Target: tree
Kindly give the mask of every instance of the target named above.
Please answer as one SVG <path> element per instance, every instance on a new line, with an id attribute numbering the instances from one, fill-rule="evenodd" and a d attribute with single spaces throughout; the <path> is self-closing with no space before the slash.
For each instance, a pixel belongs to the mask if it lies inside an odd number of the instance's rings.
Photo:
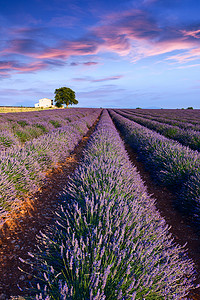
<path id="1" fill-rule="evenodd" d="M 62 87 L 60 88 L 55 90 L 54 95 L 55 93 L 55 105 L 58 107 L 62 107 L 63 104 L 67 104 L 66 105 L 68 109 L 68 105 L 77 104 L 78 104 L 78 102 L 75 98 L 75 92 L 71 89 L 66 87 Z"/>

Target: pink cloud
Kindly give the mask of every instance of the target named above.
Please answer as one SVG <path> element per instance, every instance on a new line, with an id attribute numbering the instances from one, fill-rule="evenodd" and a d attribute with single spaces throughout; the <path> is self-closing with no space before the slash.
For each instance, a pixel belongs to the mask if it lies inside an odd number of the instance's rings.
<path id="1" fill-rule="evenodd" d="M 103 40 L 104 38 L 104 43 L 101 47 L 101 50 L 105 52 L 110 51 L 110 52 L 114 52 L 120 55 L 121 56 L 125 56 L 129 54 L 131 50 L 131 44 L 129 40 L 124 36 L 104 36 L 104 37 L 102 36 Z"/>
<path id="2" fill-rule="evenodd" d="M 28 56 L 34 56 L 34 53 L 39 52 L 44 48 L 44 45 L 33 39 L 29 38 L 16 38 L 18 39 L 13 39 L 8 42 L 6 47 L 1 51 L 0 52 L 3 55 L 14 54 L 18 54 Z"/>
<path id="3" fill-rule="evenodd" d="M 170 55 L 168 59 L 172 59 L 176 57 L 178 58 L 178 56 L 176 55 L 171 56 L 171 52 L 179 50 L 179 51 L 191 49 L 192 45 L 192 43 L 186 41 L 178 40 L 180 41 L 170 40 L 165 40 L 167 41 L 157 42 L 157 43 L 149 41 L 145 42 L 140 42 L 138 46 L 135 47 L 135 52 L 133 48 L 131 55 L 133 61 L 137 61 L 139 59 L 146 57 L 150 57 L 159 55 L 164 54 L 168 54 Z"/>
<path id="4" fill-rule="evenodd" d="M 171 60 L 175 62 L 182 63 L 184 63 L 195 60 L 200 59 L 200 47 L 192 48 L 192 49 L 188 47 L 187 50 L 189 50 L 184 52 L 184 53 L 177 54 L 169 57 L 165 60 Z"/>
<path id="5" fill-rule="evenodd" d="M 107 16 L 101 24 L 93 29 L 94 34 L 102 39 L 104 43 L 101 48 L 105 51 L 109 51 L 114 52 L 122 56 L 129 56 L 134 63 L 142 58 L 155 56 L 163 54 L 169 54 L 174 51 L 191 51 L 191 53 L 196 58 L 200 57 L 197 50 L 192 50 L 193 48 L 197 48 L 200 46 L 199 42 L 191 39 L 191 36 L 198 38 L 200 30 L 192 31 L 185 31 L 174 28 L 161 28 L 158 23 L 145 12 L 140 10 L 134 10 L 130 11 L 126 11 L 112 14 Z M 178 56 L 176 61 L 179 61 Z M 175 56 L 173 56 L 174 60 Z"/>
<path id="6" fill-rule="evenodd" d="M 95 54 L 98 52 L 98 48 L 99 46 L 97 42 L 93 41 L 86 40 L 84 41 L 65 41 L 60 47 L 54 48 L 48 48 L 41 53 L 35 54 L 35 57 L 40 59 L 53 58 L 67 58 L 74 55 L 90 55 Z"/>
<path id="7" fill-rule="evenodd" d="M 47 67 L 47 64 L 39 62 L 32 63 L 26 64 L 20 64 L 14 61 L 6 61 L 4 62 L 0 62 L 0 66 L 1 74 L 9 74 L 16 71 L 17 73 L 32 72 L 36 71 L 41 70 Z"/>
<path id="8" fill-rule="evenodd" d="M 115 53 L 121 56 L 127 56 L 133 63 L 143 58 L 156 56 L 164 54 L 169 56 L 164 60 L 182 63 L 200 58 L 200 29 L 190 30 L 186 30 L 174 28 L 165 28 L 160 26 L 156 19 L 151 16 L 149 12 L 135 9 L 114 13 L 108 14 L 97 25 L 90 28 L 83 38 L 78 40 L 69 40 L 55 41 L 55 45 L 48 45 L 48 39 L 43 41 L 42 39 L 35 40 L 35 36 L 44 33 L 41 29 L 24 27 L 19 28 L 15 28 L 13 35 L 17 35 L 15 39 L 10 39 L 0 53 L 5 57 L 12 57 L 8 62 L 0 63 L 0 68 L 4 73 L 7 69 L 17 72 L 30 72 L 43 69 L 50 65 L 59 66 L 66 64 L 66 60 L 71 57 L 95 55 L 96 54 L 101 55 L 102 52 L 110 52 Z M 71 66 L 79 65 L 88 66 L 97 65 L 98 62 L 89 61 L 95 57 L 93 56 L 86 61 L 81 63 L 74 61 Z M 66 26 L 65 18 L 61 17 L 55 17 L 54 21 L 59 26 Z M 14 55 L 20 55 L 19 60 L 26 62 L 28 58 L 31 63 L 17 63 L 11 61 Z M 73 18 L 67 21 L 74 23 L 75 19 Z M 173 51 L 178 51 L 182 53 L 174 54 Z M 145 0 L 146 3 L 153 2 Z"/>
<path id="9" fill-rule="evenodd" d="M 20 67 L 15 68 L 13 69 L 19 71 L 16 73 L 32 72 L 45 69 L 47 66 L 47 64 L 39 62 L 37 63 L 33 63 L 25 65 Z"/>
<path id="10" fill-rule="evenodd" d="M 64 41 L 56 47 L 47 47 L 41 51 L 30 54 L 37 59 L 59 59 L 64 60 L 72 56 L 80 56 L 93 55 L 102 52 L 114 52 L 121 56 L 129 56 L 132 61 L 135 62 L 143 58 L 170 53 L 177 50 L 181 51 L 185 50 L 189 51 L 197 46 L 196 41 L 190 39 L 190 35 L 197 35 L 199 31 L 188 32 L 180 30 L 171 29 L 167 31 L 159 27 L 156 21 L 150 17 L 146 12 L 139 10 L 134 10 L 130 11 L 125 11 L 118 13 L 114 13 L 106 16 L 104 20 L 99 25 L 92 28 L 91 29 L 86 36 L 86 38 L 74 41 Z M 177 56 L 177 60 L 180 62 L 182 58 Z M 84 65 L 93 65 L 92 61 Z M 198 57 L 197 53 L 194 57 Z M 172 59 L 176 59 L 174 55 Z M 78 65 L 75 62 L 74 65 Z"/>
<path id="11" fill-rule="evenodd" d="M 160 30 L 155 22 L 150 19 L 147 14 L 140 10 L 133 10 L 131 11 L 126 11 L 118 13 L 114 13 L 107 16 L 102 23 L 98 26 L 93 28 L 93 32 L 96 36 L 101 38 L 105 43 L 101 46 L 106 52 L 106 50 L 118 53 L 118 54 L 123 56 L 129 54 L 133 46 L 132 42 L 143 41 L 149 40 L 158 36 Z"/>
<path id="12" fill-rule="evenodd" d="M 183 30 L 182 29 L 182 33 L 186 36 L 190 36 L 195 38 L 198 39 L 200 38 L 200 29 L 191 31 Z"/>
<path id="13" fill-rule="evenodd" d="M 5 70 L 9 69 L 13 67 L 13 62 L 11 61 L 7 61 L 9 62 L 0 62 L 0 70 Z"/>
<path id="14" fill-rule="evenodd" d="M 184 65 L 176 67 L 176 69 L 183 69 L 188 68 L 199 67 L 200 65 L 200 64 L 193 64 L 191 65 Z"/>

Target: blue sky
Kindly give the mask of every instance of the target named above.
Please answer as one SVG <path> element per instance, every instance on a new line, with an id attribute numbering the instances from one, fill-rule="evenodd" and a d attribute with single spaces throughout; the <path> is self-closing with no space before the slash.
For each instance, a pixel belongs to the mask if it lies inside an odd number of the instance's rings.
<path id="1" fill-rule="evenodd" d="M 72 88 L 75 92 L 80 107 L 167 108 L 179 108 L 191 106 L 200 109 L 200 1 L 190 0 L 135 0 L 131 1 L 115 0 L 105 0 L 101 1 L 93 0 L 86 1 L 70 0 L 6 0 L 0 0 L 0 105 L 15 105 L 32 106 L 41 98 L 45 97 L 53 99 L 55 89 L 64 86 Z"/>

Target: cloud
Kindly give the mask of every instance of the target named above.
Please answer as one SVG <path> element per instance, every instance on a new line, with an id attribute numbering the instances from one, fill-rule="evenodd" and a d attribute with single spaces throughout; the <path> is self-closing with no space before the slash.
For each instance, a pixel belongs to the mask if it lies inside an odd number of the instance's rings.
<path id="1" fill-rule="evenodd" d="M 200 48 L 200 41 L 198 40 L 200 36 L 200 29 L 192 30 L 183 30 L 182 28 L 161 26 L 158 20 L 153 17 L 149 12 L 136 9 L 132 10 L 108 14 L 100 24 L 92 29 L 92 34 L 104 41 L 101 45 L 101 50 L 114 52 L 121 56 L 127 56 L 134 62 L 147 57 L 157 56 L 163 54 L 167 54 L 171 55 L 171 52 L 176 51 L 191 51 L 191 55 L 195 56 L 195 59 L 200 57 L 197 53 Z M 192 54 L 195 51 L 196 55 Z M 178 58 L 176 62 L 179 62 Z"/>
<path id="2" fill-rule="evenodd" d="M 100 82 L 116 80 L 120 79 L 124 76 L 122 75 L 117 75 L 119 76 L 115 76 L 107 77 L 99 79 L 94 79 L 90 81 L 92 82 Z"/>
<path id="3" fill-rule="evenodd" d="M 172 55 L 165 59 L 167 60 L 180 63 L 181 64 L 186 63 L 191 61 L 200 59 L 200 46 L 192 49 L 179 54 L 173 55 Z"/>
<path id="4" fill-rule="evenodd" d="M 69 56 L 77 55 L 75 56 L 84 55 L 92 55 L 97 53 L 98 52 L 99 42 L 98 42 L 94 40 L 84 39 L 86 40 L 82 39 L 81 40 L 73 41 L 63 41 L 61 45 L 57 46 L 56 48 L 48 47 L 41 53 L 37 53 L 36 52 L 35 57 L 39 59 L 48 58 L 60 58 L 65 59 L 71 57 Z"/>
<path id="5" fill-rule="evenodd" d="M 23 38 L 21 39 L 12 39 L 8 41 L 6 46 L 1 52 L 0 50 L 1 55 L 16 54 L 24 55 L 32 57 L 38 52 L 42 50 L 44 48 L 44 44 L 39 42 L 34 39 L 28 38 Z"/>
<path id="6" fill-rule="evenodd" d="M 191 65 L 185 65 L 177 66 L 176 69 L 183 69 L 188 68 L 199 67 L 200 65 L 200 64 L 193 64 Z"/>
<path id="7" fill-rule="evenodd" d="M 15 29 L 18 33 L 17 36 L 23 35 L 21 38 L 12 39 L 8 42 L 8 46 L 0 54 L 19 54 L 42 60 L 45 59 L 60 59 L 65 60 L 72 56 L 78 56 L 93 55 L 102 52 L 113 52 L 123 56 L 128 55 L 134 46 L 132 42 L 144 41 L 156 38 L 159 34 L 160 30 L 156 23 L 146 12 L 139 10 L 133 10 L 131 11 L 126 11 L 118 13 L 113 13 L 106 16 L 104 21 L 103 21 L 97 26 L 90 28 L 84 37 L 76 40 L 69 40 L 55 41 L 55 46 L 45 46 L 43 41 L 36 40 L 32 37 L 34 33 L 34 29 L 24 27 Z M 39 29 L 38 34 L 41 33 Z"/>
<path id="8" fill-rule="evenodd" d="M 71 61 L 70 66 L 80 66 L 78 65 L 91 66 L 98 65 L 99 63 L 100 62 L 89 61 L 87 62 L 72 62 Z"/>
<path id="9" fill-rule="evenodd" d="M 115 52 L 123 56 L 129 54 L 131 50 L 134 46 L 134 42 L 151 40 L 156 39 L 161 31 L 157 24 L 155 20 L 150 17 L 146 12 L 139 10 L 132 10 L 118 13 L 114 13 L 107 16 L 103 22 L 98 26 L 93 29 L 93 33 L 104 41 L 103 47 L 108 50 Z"/>
<path id="10" fill-rule="evenodd" d="M 88 62 L 83 62 L 82 64 L 86 66 L 91 66 L 99 64 L 99 62 L 90 61 Z"/>
<path id="11" fill-rule="evenodd" d="M 25 64 L 21 63 L 19 63 L 16 61 L 0 61 L 0 68 L 1 74 L 7 76 L 11 73 L 13 72 L 17 73 L 32 72 L 36 71 L 41 70 L 47 67 L 47 64 L 41 62 L 29 63 Z"/>
<path id="12" fill-rule="evenodd" d="M 148 12 L 137 9 L 127 11 L 124 11 L 107 15 L 99 24 L 89 29 L 85 37 L 75 40 L 65 40 L 58 42 L 56 46 L 44 46 L 44 44 L 33 39 L 17 39 L 9 42 L 11 43 L 10 49 L 6 49 L 7 53 L 20 53 L 41 60 L 49 59 L 54 61 L 58 60 L 63 61 L 73 56 L 82 56 L 98 54 L 101 52 L 114 52 L 121 56 L 128 56 L 135 62 L 143 58 L 169 53 L 176 50 L 189 50 L 197 45 L 195 40 L 190 37 L 197 37 L 200 30 L 186 31 L 188 30 L 180 30 L 176 28 L 164 28 L 160 27 L 158 21 L 149 14 Z M 84 65 L 93 65 L 97 62 L 88 62 Z M 76 66 L 81 63 L 73 62 L 70 66 Z M 27 28 L 21 30 L 21 32 L 28 32 Z"/>
<path id="13" fill-rule="evenodd" d="M 77 94 L 78 98 L 84 98 L 88 99 L 89 98 L 96 99 L 100 98 L 101 99 L 109 99 L 109 95 L 113 96 L 113 95 L 115 96 L 122 92 L 126 91 L 125 89 L 117 87 L 118 86 L 112 85 L 105 85 L 100 88 L 94 90 L 88 91 L 78 92 Z"/>
<path id="14" fill-rule="evenodd" d="M 19 71 L 16 73 L 32 72 L 40 70 L 42 70 L 47 67 L 47 64 L 40 62 L 36 62 L 38 63 L 32 63 L 25 65 L 21 65 L 20 67 L 16 68 L 13 69 Z"/>
<path id="15" fill-rule="evenodd" d="M 55 59 L 45 59 L 44 61 L 43 59 L 43 63 L 47 66 L 47 65 L 51 67 L 51 66 L 60 67 L 67 65 L 65 64 L 67 63 L 63 60 Z"/>
<path id="16" fill-rule="evenodd" d="M 122 75 L 116 75 L 118 76 L 113 76 L 97 79 L 93 79 L 89 77 L 77 78 L 73 78 L 72 80 L 76 81 L 80 81 L 95 82 L 100 82 L 111 81 L 120 79 L 124 76 Z"/>
<path id="17" fill-rule="evenodd" d="M 181 58 L 182 54 L 172 55 L 171 53 L 174 51 L 185 51 L 191 49 L 194 45 L 193 46 L 190 42 L 179 40 L 167 40 L 165 41 L 161 41 L 156 43 L 154 42 L 149 41 L 140 43 L 133 48 L 130 54 L 131 59 L 135 62 L 143 58 L 156 56 L 164 54 L 169 56 L 164 60 L 174 60 L 177 62 L 181 62 L 181 59 L 179 59 L 179 55 Z"/>
<path id="18" fill-rule="evenodd" d="M 87 28 L 85 35 L 80 38 L 74 39 L 66 38 L 61 40 L 61 37 L 56 36 L 52 40 L 52 34 L 47 29 L 45 37 L 45 28 L 33 27 L 14 27 L 8 29 L 8 34 L 5 40 L 2 44 L 0 53 L 4 60 L 10 61 L 11 65 L 4 68 L 1 66 L 5 75 L 12 71 L 29 72 L 44 69 L 48 67 L 61 67 L 67 64 L 67 60 L 73 57 L 73 62 L 69 63 L 70 66 L 94 66 L 99 63 L 96 61 L 92 61 L 92 56 L 96 55 L 100 56 L 103 53 L 108 52 L 127 57 L 130 61 L 135 62 L 144 58 L 162 55 L 165 54 L 165 61 L 180 63 L 184 63 L 191 60 L 196 60 L 200 58 L 200 30 L 197 25 L 192 28 L 167 27 L 162 25 L 150 11 L 139 9 L 132 9 L 108 14 L 94 26 Z M 75 22 L 74 17 L 67 21 L 62 15 L 50 20 L 50 22 L 55 21 L 55 26 L 64 26 L 68 24 L 64 22 Z M 87 57 L 87 61 L 80 62 L 84 56 Z M 13 59 L 17 59 L 19 61 L 12 64 Z M 144 1 L 149 4 L 153 1 Z M 178 50 L 178 54 L 173 52 Z"/>
<path id="19" fill-rule="evenodd" d="M 74 62 L 70 63 L 70 66 L 79 66 L 81 64 L 79 63 Z"/>
<path id="20" fill-rule="evenodd" d="M 195 37 L 193 38 L 200 39 L 200 29 L 196 29 L 198 30 L 192 30 L 186 31 L 188 30 L 182 30 L 183 35 L 188 36 Z"/>
<path id="21" fill-rule="evenodd" d="M 7 33 L 12 36 L 24 38 L 28 38 L 32 37 L 32 38 L 40 36 L 43 36 L 48 33 L 47 32 L 46 28 L 42 27 L 32 27 L 23 26 L 19 27 L 15 27 L 7 28 Z"/>
<path id="22" fill-rule="evenodd" d="M 8 70 L 12 67 L 13 67 L 14 64 L 15 66 L 15 63 L 11 61 L 0 61 L 0 70 Z"/>

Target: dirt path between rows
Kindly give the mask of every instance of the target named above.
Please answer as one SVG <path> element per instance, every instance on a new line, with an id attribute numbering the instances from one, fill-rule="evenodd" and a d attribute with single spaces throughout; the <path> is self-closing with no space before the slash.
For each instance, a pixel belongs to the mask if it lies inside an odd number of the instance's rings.
<path id="1" fill-rule="evenodd" d="M 130 159 L 132 163 L 136 166 L 139 173 L 147 188 L 148 193 L 156 200 L 156 206 L 161 215 L 166 221 L 167 224 L 171 226 L 170 231 L 175 241 L 181 245 L 185 245 L 187 243 L 186 247 L 189 257 L 193 259 L 195 266 L 197 274 L 197 278 L 196 283 L 200 284 L 200 237 L 195 230 L 195 228 L 191 226 L 191 221 L 185 216 L 181 215 L 174 207 L 173 203 L 175 203 L 176 197 L 173 193 L 166 188 L 160 186 L 153 181 L 149 173 L 145 168 L 144 164 L 140 161 L 136 152 L 125 142 L 123 137 L 119 131 L 118 131 L 121 137 L 125 144 L 125 147 L 128 153 Z M 189 299 L 194 300 L 200 300 L 200 287 L 198 289 L 191 291 L 189 295 Z"/>
<path id="2" fill-rule="evenodd" d="M 29 259 L 28 252 L 34 252 L 36 249 L 36 236 L 40 231 L 44 231 L 46 226 L 51 224 L 53 222 L 55 215 L 55 211 L 59 209 L 59 193 L 63 190 L 67 183 L 68 177 L 75 171 L 83 156 L 83 151 L 89 138 L 94 131 L 100 116 L 75 148 L 71 156 L 66 159 L 64 163 L 60 164 L 59 167 L 48 173 L 46 177 L 46 183 L 41 190 L 34 194 L 32 198 L 26 201 L 18 214 L 15 213 L 8 223 L 7 221 L 0 231 L 0 300 L 6 300 L 13 296 L 26 295 L 27 281 L 31 280 L 33 276 L 22 273 L 18 268 L 18 266 L 22 267 L 22 264 L 18 258 Z"/>

